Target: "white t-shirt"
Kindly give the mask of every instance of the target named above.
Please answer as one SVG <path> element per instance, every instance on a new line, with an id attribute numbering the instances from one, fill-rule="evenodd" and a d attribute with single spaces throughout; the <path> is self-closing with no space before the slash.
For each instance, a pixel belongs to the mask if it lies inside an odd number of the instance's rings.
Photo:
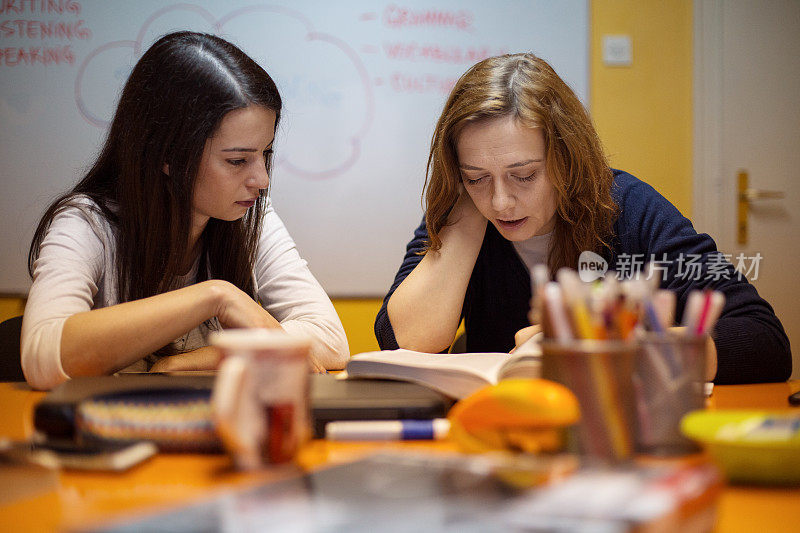
<path id="1" fill-rule="evenodd" d="M 547 259 L 549 247 L 553 232 L 544 235 L 534 236 L 524 241 L 512 242 L 517 253 L 529 271 L 537 264 L 547 264 Z"/>
<path id="2" fill-rule="evenodd" d="M 22 367 L 27 380 L 34 388 L 47 389 L 69 379 L 61 364 L 61 337 L 64 324 L 68 317 L 80 312 L 119 304 L 116 277 L 115 237 L 109 224 L 88 198 L 79 198 L 55 217 L 41 244 L 39 256 L 34 264 L 33 280 L 25 309 L 21 338 Z M 342 369 L 349 356 L 349 350 L 343 326 L 328 296 L 309 270 L 282 222 L 269 201 L 257 249 L 253 275 L 258 297 L 262 305 L 289 333 L 302 334 L 312 339 L 311 357 L 327 369 Z M 174 342 L 173 347 L 179 352 L 193 350 L 206 345 L 206 332 L 220 328 L 215 318 L 200 325 Z M 182 280 L 184 286 L 195 283 L 197 264 Z M 147 367 L 146 357 L 125 369 L 144 371 Z"/>

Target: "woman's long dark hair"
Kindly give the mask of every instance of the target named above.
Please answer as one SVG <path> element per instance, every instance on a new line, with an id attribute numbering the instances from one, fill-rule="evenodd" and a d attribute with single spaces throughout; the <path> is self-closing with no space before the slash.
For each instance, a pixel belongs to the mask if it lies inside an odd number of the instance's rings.
<path id="1" fill-rule="evenodd" d="M 177 32 L 162 37 L 150 47 L 136 64 L 124 88 L 104 145 L 94 165 L 73 189 L 49 206 L 38 225 L 29 250 L 28 267 L 31 276 L 42 241 L 53 218 L 79 195 L 91 198 L 112 227 L 116 237 L 117 278 L 120 302 L 139 299 L 174 289 L 185 262 L 191 226 L 194 185 L 206 140 L 214 134 L 224 116 L 230 111 L 255 105 L 275 111 L 277 128 L 282 103 L 276 85 L 264 69 L 234 45 L 213 35 L 190 32 Z M 260 227 L 266 208 L 266 190 L 262 192 L 256 203 L 241 220 L 229 221 L 210 219 L 200 239 L 200 277 L 208 271 L 212 277 L 227 280 L 255 298 L 252 274 Z"/>

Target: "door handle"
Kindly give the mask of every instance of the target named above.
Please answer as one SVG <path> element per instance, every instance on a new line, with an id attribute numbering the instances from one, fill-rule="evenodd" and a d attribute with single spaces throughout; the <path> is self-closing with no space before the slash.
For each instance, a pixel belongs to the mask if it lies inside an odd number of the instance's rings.
<path id="1" fill-rule="evenodd" d="M 748 222 L 750 202 L 762 200 L 768 200 L 783 199 L 786 195 L 784 191 L 777 191 L 749 188 L 749 173 L 745 170 L 738 171 L 737 220 L 737 244 L 746 246 L 748 238 Z"/>
<path id="2" fill-rule="evenodd" d="M 759 200 L 782 199 L 786 197 L 785 192 L 781 191 L 776 191 L 748 188 L 741 193 L 744 198 L 744 200 L 750 202 Z"/>

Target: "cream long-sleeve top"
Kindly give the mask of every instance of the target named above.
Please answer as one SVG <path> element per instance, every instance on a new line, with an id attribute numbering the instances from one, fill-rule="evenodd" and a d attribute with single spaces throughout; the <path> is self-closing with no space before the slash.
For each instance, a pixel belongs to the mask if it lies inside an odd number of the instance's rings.
<path id="1" fill-rule="evenodd" d="M 111 227 L 90 199 L 80 196 L 54 218 L 41 244 L 39 256 L 34 264 L 33 279 L 24 314 L 21 338 L 22 369 L 29 384 L 36 389 L 49 389 L 69 379 L 61 364 L 61 336 L 66 319 L 76 313 L 119 304 L 116 276 L 115 238 Z M 269 201 L 257 249 L 253 275 L 259 302 L 288 333 L 308 336 L 312 342 L 310 357 L 327 369 L 342 369 L 349 356 L 348 344 L 342 324 L 329 298 L 297 251 L 295 244 Z M 212 318 L 171 343 L 176 352 L 186 352 L 205 346 L 208 331 L 219 329 L 219 322 Z M 147 356 L 122 371 L 145 371 L 153 361 L 153 356 Z M 196 282 L 197 263 L 192 270 L 180 280 L 183 287 Z"/>

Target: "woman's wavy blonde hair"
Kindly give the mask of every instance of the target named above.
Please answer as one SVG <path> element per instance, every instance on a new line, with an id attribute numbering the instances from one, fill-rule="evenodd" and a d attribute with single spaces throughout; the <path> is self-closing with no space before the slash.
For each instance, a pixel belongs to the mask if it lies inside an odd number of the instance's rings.
<path id="1" fill-rule="evenodd" d="M 588 250 L 599 253 L 610 246 L 618 208 L 611 195 L 613 176 L 597 134 L 588 113 L 575 94 L 546 61 L 528 53 L 488 58 L 471 67 L 456 83 L 438 120 L 432 140 L 423 195 L 429 236 L 428 250 L 438 251 L 441 246 L 440 230 L 448 224 L 447 218 L 457 199 L 461 180 L 455 143 L 466 124 L 485 119 L 513 116 L 526 126 L 541 129 L 544 135 L 546 173 L 556 193 L 556 223 L 548 257 L 548 265 L 552 273 L 564 266 L 575 268 L 581 251 Z"/>

